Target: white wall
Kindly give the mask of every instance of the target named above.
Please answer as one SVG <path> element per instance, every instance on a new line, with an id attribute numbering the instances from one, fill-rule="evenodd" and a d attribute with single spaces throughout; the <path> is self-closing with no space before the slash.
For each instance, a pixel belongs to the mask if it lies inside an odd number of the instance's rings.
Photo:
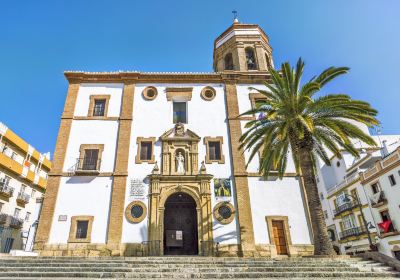
<path id="1" fill-rule="evenodd" d="M 231 177 L 231 166 L 227 123 L 226 116 L 226 104 L 223 84 L 137 84 L 135 87 L 135 93 L 133 115 L 133 123 L 131 137 L 131 144 L 129 148 L 129 165 L 128 167 L 130 179 L 144 179 L 151 171 L 154 165 L 145 163 L 139 164 L 135 164 L 135 157 L 137 153 L 137 137 L 156 137 L 157 140 L 164 132 L 174 127 L 173 120 L 173 106 L 172 101 L 167 101 L 165 90 L 166 87 L 193 87 L 192 98 L 188 103 L 188 122 L 184 127 L 191 130 L 202 138 L 198 145 L 199 159 L 199 168 L 201 161 L 205 160 L 206 150 L 203 139 L 206 136 L 214 137 L 219 136 L 223 136 L 223 153 L 225 157 L 225 164 L 220 164 L 216 163 L 206 164 L 207 172 L 211 174 L 216 178 L 227 178 Z M 139 242 L 147 239 L 147 234 L 142 233 L 147 230 L 147 219 L 138 224 L 131 224 L 124 219 L 122 242 Z M 224 225 L 214 222 L 214 239 L 219 242 L 226 243 L 237 243 L 236 224 L 236 219 L 228 225 Z M 201 98 L 200 93 L 205 86 L 212 86 L 216 91 L 216 97 L 211 101 L 206 101 Z M 150 101 L 144 99 L 142 93 L 143 89 L 148 86 L 152 86 L 157 87 L 158 95 L 154 100 Z M 155 155 L 160 167 L 161 163 L 161 151 L 160 140 L 155 143 Z M 126 191 L 125 207 L 134 199 L 129 196 L 129 186 Z M 212 208 L 217 202 L 212 194 Z M 233 196 L 234 198 L 234 186 L 232 186 Z M 147 205 L 147 198 L 143 202 Z M 232 204 L 236 205 L 232 198 Z"/>
<path id="2" fill-rule="evenodd" d="M 66 172 L 72 171 L 80 155 L 80 144 L 104 144 L 104 150 L 102 154 L 100 169 L 100 172 L 113 172 L 114 170 L 115 157 L 118 134 L 118 121 L 89 120 L 91 121 L 83 120 L 73 120 L 72 123 L 64 164 L 63 171 Z"/>
<path id="3" fill-rule="evenodd" d="M 121 103 L 124 84 L 97 84 L 85 83 L 81 84 L 78 93 L 74 114 L 76 116 L 88 116 L 88 112 L 90 100 L 90 95 L 110 95 L 108 110 L 107 117 L 118 117 L 120 114 Z"/>
<path id="4" fill-rule="evenodd" d="M 252 214 L 255 238 L 256 244 L 270 244 L 270 238 L 268 233 L 268 229 L 265 217 L 279 215 L 288 217 L 291 238 L 293 244 L 311 244 L 303 203 L 299 182 L 294 178 L 287 177 L 282 180 L 270 181 L 263 181 L 255 177 L 250 177 L 248 180 L 250 195 L 250 200 L 252 207 Z"/>
<path id="5" fill-rule="evenodd" d="M 49 244 L 60 243 L 67 243 L 69 234 L 72 216 L 90 215 L 94 217 L 92 228 L 91 243 L 105 243 L 106 241 L 111 193 L 113 181 L 111 177 L 100 177 L 78 176 L 76 177 L 65 177 L 61 178 L 58 196 L 53 218 L 52 226 L 49 239 Z M 58 221 L 59 215 L 67 215 L 67 221 Z"/>

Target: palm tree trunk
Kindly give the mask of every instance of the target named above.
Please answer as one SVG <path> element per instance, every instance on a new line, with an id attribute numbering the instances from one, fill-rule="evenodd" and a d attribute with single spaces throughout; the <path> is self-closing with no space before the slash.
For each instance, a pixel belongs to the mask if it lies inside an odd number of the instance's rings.
<path id="1" fill-rule="evenodd" d="M 313 233 L 314 247 L 314 255 L 333 255 L 335 254 L 330 240 L 328 234 L 324 215 L 320 199 L 316 182 L 315 177 L 313 162 L 311 156 L 310 150 L 306 147 L 303 146 L 298 148 L 299 156 L 299 162 L 305 188 L 311 221 Z"/>

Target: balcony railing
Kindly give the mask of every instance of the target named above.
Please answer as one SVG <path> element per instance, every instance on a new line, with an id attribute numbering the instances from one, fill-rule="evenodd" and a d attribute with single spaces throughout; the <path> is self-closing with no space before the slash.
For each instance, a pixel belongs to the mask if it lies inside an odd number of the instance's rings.
<path id="1" fill-rule="evenodd" d="M 100 160 L 96 158 L 78 158 L 75 167 L 75 173 L 80 174 L 98 174 L 100 169 Z"/>
<path id="2" fill-rule="evenodd" d="M 387 201 L 387 200 L 383 191 L 380 191 L 380 192 L 371 197 L 371 206 L 374 207 L 378 207 L 386 203 Z"/>
<path id="3" fill-rule="evenodd" d="M 11 217 L 10 224 L 9 226 L 12 228 L 18 229 L 22 228 L 24 220 L 19 218 L 13 217 Z"/>
<path id="4" fill-rule="evenodd" d="M 354 208 L 359 206 L 359 203 L 360 202 L 352 200 L 354 201 L 347 202 L 336 207 L 333 212 L 334 212 L 334 216 L 340 215 L 342 213 L 346 211 L 354 209 Z"/>
<path id="5" fill-rule="evenodd" d="M 4 182 L 0 182 L 0 195 L 7 197 L 11 197 L 13 195 L 14 189 Z"/>
<path id="6" fill-rule="evenodd" d="M 356 227 L 344 230 L 345 231 L 340 232 L 339 237 L 341 240 L 350 237 L 355 236 L 359 236 L 363 234 L 367 233 L 365 226 L 360 226 L 362 227 Z"/>
<path id="7" fill-rule="evenodd" d="M 30 197 L 29 195 L 24 193 L 25 192 L 19 192 L 17 198 L 17 202 L 20 203 L 25 204 L 29 203 Z"/>
<path id="8" fill-rule="evenodd" d="M 0 224 L 4 224 L 8 221 L 7 220 L 8 215 L 3 213 L 0 213 Z"/>

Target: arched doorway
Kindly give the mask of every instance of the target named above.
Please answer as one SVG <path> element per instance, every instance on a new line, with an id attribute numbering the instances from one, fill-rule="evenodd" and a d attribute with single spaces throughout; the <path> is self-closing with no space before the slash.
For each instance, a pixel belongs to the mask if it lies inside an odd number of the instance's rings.
<path id="1" fill-rule="evenodd" d="M 196 206 L 195 200 L 189 195 L 182 192 L 178 192 L 169 196 L 165 203 L 164 222 L 164 255 L 198 255 L 198 226 Z"/>

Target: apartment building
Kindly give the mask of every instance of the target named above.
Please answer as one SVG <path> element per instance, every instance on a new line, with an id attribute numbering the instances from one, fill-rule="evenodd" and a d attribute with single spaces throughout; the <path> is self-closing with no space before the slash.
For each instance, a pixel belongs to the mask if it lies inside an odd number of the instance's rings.
<path id="1" fill-rule="evenodd" d="M 48 154 L 41 154 L 30 145 L 22 139 L 4 124 L 0 122 L 0 253 L 8 253 L 12 250 L 31 250 L 41 204 L 43 195 L 47 184 L 47 175 L 51 167 L 51 163 Z"/>

